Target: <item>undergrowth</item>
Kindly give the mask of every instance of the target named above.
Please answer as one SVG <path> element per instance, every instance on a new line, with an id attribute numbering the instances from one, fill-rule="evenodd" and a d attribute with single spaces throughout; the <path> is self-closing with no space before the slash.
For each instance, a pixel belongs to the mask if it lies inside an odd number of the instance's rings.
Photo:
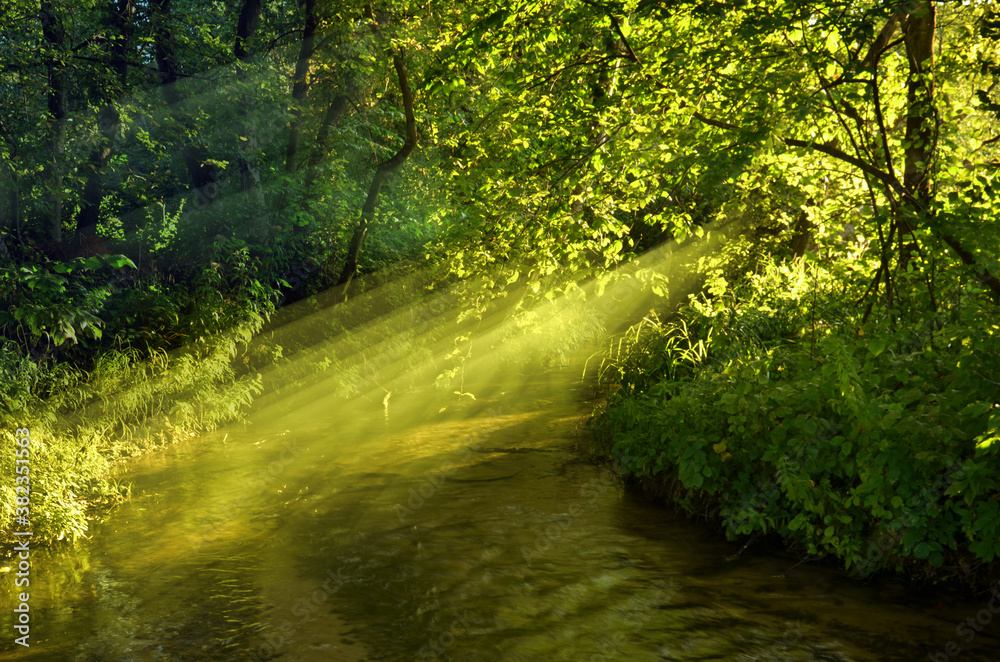
<path id="1" fill-rule="evenodd" d="M 113 477 L 117 462 L 234 420 L 261 389 L 259 374 L 236 374 L 237 358 L 264 320 L 258 317 L 227 333 L 218 334 L 175 352 L 155 351 L 150 357 L 130 348 L 101 354 L 90 372 L 62 364 L 42 371 L 29 359 L 20 359 L 12 352 L 6 355 L 5 374 L 35 375 L 35 379 L 15 383 L 32 385 L 30 389 L 20 388 L 0 411 L 0 428 L 12 433 L 21 427 L 30 430 L 30 520 L 35 540 L 41 542 L 86 536 L 88 521 L 129 497 L 129 486 Z M 0 485 L 0 518 L 6 538 L 14 521 L 16 500 L 13 480 Z M 0 454 L 0 473 L 14 477 L 15 454 Z"/>
<path id="2" fill-rule="evenodd" d="M 1000 546 L 1000 461 L 1000 328 L 987 301 L 939 288 L 942 303 L 935 316 L 908 315 L 902 304 L 891 314 L 852 313 L 864 282 L 837 272 L 844 264 L 772 260 L 734 287 L 694 297 L 667 322 L 651 315 L 610 344 L 600 377 L 615 386 L 605 409 L 592 422 L 605 454 L 630 478 L 687 510 L 717 519 L 732 539 L 775 535 L 811 557 L 833 557 L 859 577 L 884 570 L 905 571 L 918 578 L 954 579 L 981 586 L 996 579 Z"/>

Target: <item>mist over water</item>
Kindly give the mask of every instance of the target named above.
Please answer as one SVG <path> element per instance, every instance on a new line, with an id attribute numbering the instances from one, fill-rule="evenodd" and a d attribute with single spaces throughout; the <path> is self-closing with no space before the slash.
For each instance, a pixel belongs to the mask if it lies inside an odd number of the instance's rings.
<path id="1" fill-rule="evenodd" d="M 265 389 L 246 421 L 137 460 L 124 469 L 135 497 L 74 545 L 32 552 L 32 648 L 16 647 L 10 634 L 0 642 L 0 659 L 107 661 L 254 660 L 570 660 L 913 661 L 943 654 L 949 641 L 961 648 L 961 661 L 997 660 L 997 640 L 986 627 L 967 643 L 955 627 L 987 606 L 938 594 L 922 596 L 891 583 L 867 584 L 848 580 L 835 570 L 751 551 L 743 554 L 714 530 L 624 493 L 611 469 L 591 463 L 585 422 L 593 408 L 595 352 L 617 331 L 696 286 L 692 264 L 718 247 L 710 241 L 663 247 L 603 282 L 582 283 L 576 291 L 524 310 L 515 306 L 524 293 L 512 290 L 480 318 L 463 318 L 456 294 L 431 293 L 418 305 L 394 305 L 404 281 L 368 291 L 334 307 L 317 300 L 283 312 L 261 342 L 299 347 L 294 356 L 263 373 Z M 651 289 L 664 274 L 669 280 L 670 300 Z M 0 617 L 4 633 L 13 633 L 10 609 Z M 329 335 L 333 324 L 350 325 L 348 333 Z"/>

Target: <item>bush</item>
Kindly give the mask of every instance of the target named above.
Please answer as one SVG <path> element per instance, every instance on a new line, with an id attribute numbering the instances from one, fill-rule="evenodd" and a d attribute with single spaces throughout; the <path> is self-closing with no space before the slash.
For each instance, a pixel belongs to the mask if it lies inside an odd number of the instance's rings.
<path id="1" fill-rule="evenodd" d="M 995 487 L 1000 481 L 997 438 L 1000 427 L 1000 390 L 993 376 L 1000 373 L 1000 330 L 996 324 L 981 324 L 974 305 L 963 311 L 946 311 L 933 321 L 937 331 L 928 336 L 926 323 L 891 325 L 888 317 L 857 326 L 843 314 L 845 293 L 826 286 L 833 279 L 820 266 L 801 263 L 773 264 L 729 296 L 694 299 L 671 324 L 646 323 L 645 337 L 605 372 L 622 383 L 594 424 L 626 474 L 673 496 L 688 512 L 705 511 L 720 519 L 730 537 L 774 534 L 803 548 L 809 555 L 831 555 L 862 576 L 884 567 L 907 568 L 935 577 L 960 576 L 974 583 L 978 568 L 1000 557 L 1000 506 Z"/>

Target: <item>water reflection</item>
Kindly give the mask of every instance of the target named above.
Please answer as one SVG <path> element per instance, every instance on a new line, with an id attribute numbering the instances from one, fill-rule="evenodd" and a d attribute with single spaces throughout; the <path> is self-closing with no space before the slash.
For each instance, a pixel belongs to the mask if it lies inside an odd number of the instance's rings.
<path id="1" fill-rule="evenodd" d="M 331 402 L 312 401 L 307 415 L 294 411 L 147 457 L 135 469 L 135 499 L 94 531 L 93 539 L 61 552 L 37 552 L 38 579 L 32 595 L 36 626 L 29 651 L 4 641 L 4 659 L 71 660 L 504 660 L 717 660 L 908 661 L 926 659 L 956 637 L 955 624 L 982 606 L 964 603 L 937 610 L 902 590 L 851 582 L 833 571 L 771 556 L 743 554 L 706 528 L 622 493 L 608 469 L 587 463 L 583 410 L 570 372 L 556 370 L 516 385 L 501 384 L 458 412 L 430 410 L 421 394 L 399 395 L 389 425 L 359 404 L 347 409 Z M 995 641 L 986 629 L 970 644 L 962 643 L 962 660 L 995 660 Z"/>
<path id="2" fill-rule="evenodd" d="M 127 468 L 135 497 L 79 544 L 33 552 L 31 648 L 14 645 L 11 609 L 0 613 L 0 659 L 175 662 L 290 660 L 603 661 L 607 660 L 900 661 L 951 659 L 957 645 L 963 662 L 996 661 L 998 641 L 987 627 L 966 642 L 955 627 L 984 608 L 986 601 L 962 601 L 940 592 L 922 595 L 888 584 L 867 585 L 846 579 L 833 570 L 752 551 L 742 554 L 712 530 L 622 493 L 615 475 L 589 462 L 580 376 L 586 355 L 563 355 L 564 368 L 541 369 L 535 364 L 540 334 L 515 330 L 524 319 L 497 314 L 480 324 L 452 385 L 434 379 L 455 347 L 455 326 L 422 364 L 386 360 L 360 396 L 345 404 L 342 373 L 289 367 L 286 383 L 270 375 L 273 387 L 247 423 L 145 457 Z M 365 366 L 382 345 L 401 355 L 407 314 L 386 317 L 399 328 L 373 324 L 353 335 L 342 366 Z M 649 303 L 645 293 L 609 286 L 608 327 Z M 593 317 L 556 302 L 538 318 L 593 326 Z M 328 356 L 336 347 L 317 343 L 311 358 Z M 13 603 L 13 582 L 3 582 L 7 605 Z M 551 336 L 564 328 L 544 321 Z"/>

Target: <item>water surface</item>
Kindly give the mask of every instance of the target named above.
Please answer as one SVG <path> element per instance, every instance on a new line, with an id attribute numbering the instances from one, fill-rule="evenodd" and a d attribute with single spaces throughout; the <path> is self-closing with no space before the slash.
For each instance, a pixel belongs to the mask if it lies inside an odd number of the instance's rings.
<path id="1" fill-rule="evenodd" d="M 348 404 L 316 385 L 307 397 L 287 398 L 254 415 L 254 420 L 146 457 L 129 467 L 135 497 L 76 546 L 34 553 L 32 646 L 26 650 L 4 636 L 2 659 L 91 661 L 312 660 L 434 660 L 478 661 L 565 660 L 913 661 L 931 659 L 998 660 L 995 628 L 985 628 L 968 644 L 955 629 L 989 602 L 919 594 L 894 583 L 857 583 L 828 568 L 754 552 L 742 553 L 713 530 L 624 493 L 607 467 L 591 464 L 585 422 L 589 409 L 575 368 L 514 374 L 492 373 L 487 383 L 464 385 L 473 397 L 412 392 L 392 397 L 388 410 L 371 397 Z M 944 652 L 949 640 L 962 648 L 956 659 Z M 5 609 L 2 629 L 11 633 L 12 613 Z"/>

